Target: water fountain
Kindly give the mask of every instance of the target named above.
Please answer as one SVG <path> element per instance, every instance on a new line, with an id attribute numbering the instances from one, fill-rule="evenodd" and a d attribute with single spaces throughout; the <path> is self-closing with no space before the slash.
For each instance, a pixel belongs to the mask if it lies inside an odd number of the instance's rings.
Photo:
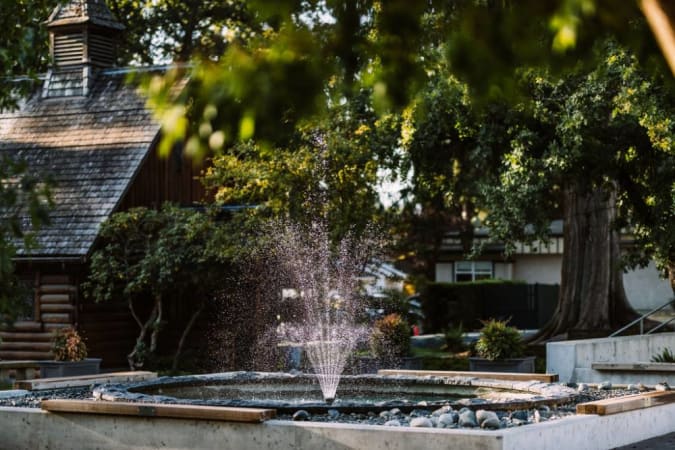
<path id="1" fill-rule="evenodd" d="M 350 355 L 358 342 L 367 336 L 367 328 L 357 324 L 358 315 L 364 312 L 358 278 L 362 273 L 374 246 L 375 239 L 368 238 L 357 241 L 348 236 L 335 245 L 330 242 L 328 228 L 324 222 L 315 221 L 306 226 L 287 223 L 275 224 L 276 231 L 271 254 L 279 277 L 295 295 L 291 301 L 298 302 L 301 307 L 296 317 L 288 317 L 280 334 L 282 339 L 301 345 L 307 355 L 327 403 L 333 403 L 341 374 Z"/>

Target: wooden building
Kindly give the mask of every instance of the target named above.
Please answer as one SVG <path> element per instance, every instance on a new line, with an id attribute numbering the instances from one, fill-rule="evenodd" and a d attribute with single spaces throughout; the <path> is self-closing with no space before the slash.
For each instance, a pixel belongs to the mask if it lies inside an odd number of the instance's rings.
<path id="1" fill-rule="evenodd" d="M 46 23 L 50 33 L 52 65 L 42 84 L 14 110 L 0 113 L 0 154 L 27 161 L 30 172 L 53 180 L 52 194 L 55 205 L 51 212 L 51 223 L 39 231 L 35 249 L 20 248 L 15 261 L 19 276 L 33 288 L 31 315 L 0 331 L 0 360 L 51 359 L 50 349 L 54 329 L 75 325 L 87 339 L 90 356 L 103 358 L 103 366 L 118 367 L 127 365 L 125 356 L 131 349 L 138 331 L 125 303 L 96 304 L 82 297 L 79 287 L 87 275 L 88 259 L 95 245 L 99 227 L 112 213 L 136 206 L 157 207 L 166 200 L 189 206 L 203 197 L 203 189 L 195 177 L 198 171 L 179 151 L 167 159 L 160 159 L 155 149 L 160 136 L 160 128 L 134 85 L 125 82 L 131 69 L 115 69 L 115 39 L 124 29 L 113 17 L 103 0 L 72 0 L 56 8 Z"/>

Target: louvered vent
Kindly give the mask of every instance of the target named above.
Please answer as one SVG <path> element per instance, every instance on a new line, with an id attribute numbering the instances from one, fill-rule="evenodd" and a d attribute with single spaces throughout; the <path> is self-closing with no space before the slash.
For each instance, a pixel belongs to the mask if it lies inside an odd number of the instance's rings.
<path id="1" fill-rule="evenodd" d="M 82 33 L 76 33 L 72 34 L 54 35 L 54 62 L 57 67 L 62 67 L 72 65 L 82 64 L 84 50 Z"/>
<path id="2" fill-rule="evenodd" d="M 109 36 L 105 36 L 91 33 L 89 37 L 89 55 L 90 61 L 94 64 L 105 67 L 113 66 L 115 57 L 114 54 L 114 46 L 113 39 Z"/>

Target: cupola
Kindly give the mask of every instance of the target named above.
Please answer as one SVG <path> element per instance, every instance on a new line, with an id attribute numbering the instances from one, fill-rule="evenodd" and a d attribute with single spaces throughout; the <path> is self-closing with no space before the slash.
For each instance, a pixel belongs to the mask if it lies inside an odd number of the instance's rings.
<path id="1" fill-rule="evenodd" d="M 116 57 L 116 43 L 118 35 L 125 27 L 116 21 L 104 0 L 71 0 L 66 3 L 56 7 L 46 23 L 49 31 L 50 41 L 50 70 L 43 91 L 43 97 L 87 96 L 98 71 L 114 66 Z"/>

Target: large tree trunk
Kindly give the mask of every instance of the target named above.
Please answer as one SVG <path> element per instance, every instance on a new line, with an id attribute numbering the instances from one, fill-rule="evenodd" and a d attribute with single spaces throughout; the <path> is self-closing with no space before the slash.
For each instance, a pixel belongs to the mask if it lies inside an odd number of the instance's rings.
<path id="1" fill-rule="evenodd" d="M 614 329 L 639 316 L 628 303 L 623 285 L 623 273 L 620 261 L 620 233 L 613 227 L 616 216 L 616 194 L 613 189 L 601 188 L 582 190 L 575 183 L 566 187 L 564 193 L 564 246 L 560 289 L 558 305 L 552 320 L 533 338 L 534 342 L 541 342 L 555 336 L 571 338 L 606 336 Z"/>

